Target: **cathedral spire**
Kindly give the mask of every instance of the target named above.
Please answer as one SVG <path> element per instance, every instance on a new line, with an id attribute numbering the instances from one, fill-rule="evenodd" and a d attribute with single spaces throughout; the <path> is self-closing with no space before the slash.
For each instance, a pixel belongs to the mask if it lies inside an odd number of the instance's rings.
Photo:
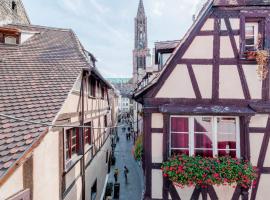
<path id="1" fill-rule="evenodd" d="M 143 0 L 140 0 L 137 13 L 137 17 L 141 16 L 145 16 L 145 14 Z"/>

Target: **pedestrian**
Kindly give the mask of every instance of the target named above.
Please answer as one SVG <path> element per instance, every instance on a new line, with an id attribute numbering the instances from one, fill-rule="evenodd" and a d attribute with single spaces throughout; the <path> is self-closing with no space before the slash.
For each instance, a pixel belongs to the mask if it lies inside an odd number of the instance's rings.
<path id="1" fill-rule="evenodd" d="M 114 171 L 114 174 L 115 184 L 118 180 L 118 174 L 119 172 L 117 167 Z"/>
<path id="2" fill-rule="evenodd" d="M 125 182 L 127 185 L 128 181 L 128 177 L 127 176 L 129 172 L 128 168 L 125 166 L 124 165 L 124 170 Z"/>
<path id="3" fill-rule="evenodd" d="M 126 136 L 126 140 L 129 140 L 129 136 L 127 131 Z"/>

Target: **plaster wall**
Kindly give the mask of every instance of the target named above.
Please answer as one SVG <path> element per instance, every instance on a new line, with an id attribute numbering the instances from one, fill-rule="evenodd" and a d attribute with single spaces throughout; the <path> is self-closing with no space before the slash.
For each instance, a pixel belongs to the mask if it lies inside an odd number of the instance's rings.
<path id="1" fill-rule="evenodd" d="M 230 40 L 229 36 L 221 36 L 220 39 L 220 57 L 223 58 L 233 58 L 235 57 L 234 54 L 232 46 Z"/>
<path id="2" fill-rule="evenodd" d="M 201 29 L 201 31 L 210 31 L 214 30 L 214 19 L 210 18 L 208 19 L 207 19 L 205 23 Z"/>
<path id="3" fill-rule="evenodd" d="M 212 59 L 213 57 L 213 36 L 196 36 L 195 38 L 185 53 L 183 57 L 185 59 L 195 58 L 198 59 Z"/>
<path id="4" fill-rule="evenodd" d="M 208 99 L 212 98 L 212 74 L 213 66 L 211 65 L 192 65 L 196 79 L 198 83 L 199 89 L 201 93 L 203 99 L 204 98 Z"/>
<path id="5" fill-rule="evenodd" d="M 152 133 L 152 163 L 162 163 L 163 161 L 163 134 L 157 133 Z"/>
<path id="6" fill-rule="evenodd" d="M 93 159 L 91 162 L 91 163 L 86 169 L 86 199 L 91 199 L 91 189 L 96 179 L 97 181 L 97 194 L 96 199 L 101 199 L 101 195 L 103 190 L 104 184 L 105 186 L 105 181 L 108 169 L 108 159 L 106 164 L 106 153 L 108 150 L 108 156 L 111 151 L 111 145 L 110 138 L 108 138 L 104 145 L 98 153 Z"/>
<path id="7" fill-rule="evenodd" d="M 76 182 L 76 183 L 69 193 L 68 193 L 64 199 L 65 200 L 81 200 L 82 198 L 82 192 L 81 194 L 82 188 L 82 181 L 80 176 L 77 181 Z"/>
<path id="8" fill-rule="evenodd" d="M 162 199 L 162 195 L 163 181 L 162 170 L 153 169 L 152 172 L 152 198 L 155 199 Z"/>
<path id="9" fill-rule="evenodd" d="M 195 98 L 195 94 L 193 89 L 187 67 L 186 65 L 177 65 L 171 74 L 165 82 L 162 87 L 159 91 L 156 96 L 158 98 Z"/>
<path id="10" fill-rule="evenodd" d="M 55 200 L 59 199 L 59 161 L 59 132 L 49 132 L 45 137 L 40 145 L 34 150 L 33 157 L 33 179 L 34 183 L 33 192 L 33 200 L 42 200 L 53 199 Z"/>
<path id="11" fill-rule="evenodd" d="M 160 113 L 154 113 L 152 114 L 151 127 L 154 128 L 163 128 L 163 115 Z"/>
<path id="12" fill-rule="evenodd" d="M 252 99 L 261 99 L 262 97 L 262 81 L 258 79 L 256 70 L 257 68 L 257 66 L 255 65 L 243 65 L 243 68 L 244 72 L 247 82 L 250 94 Z"/>
<path id="13" fill-rule="evenodd" d="M 250 145 L 250 160 L 253 166 L 257 166 L 259 156 L 262 143 L 263 139 L 263 134 L 259 133 L 250 133 L 250 142 L 251 140 Z"/>
<path id="14" fill-rule="evenodd" d="M 24 189 L 23 186 L 23 168 L 21 165 L 4 184 L 0 188 L 0 199 L 6 199 L 10 197 Z"/>
<path id="15" fill-rule="evenodd" d="M 219 96 L 220 98 L 229 99 L 244 99 L 244 96 L 242 86 L 240 80 L 239 74 L 238 73 L 237 66 L 231 65 L 221 65 L 220 68 L 220 79 L 219 92 Z M 229 79 L 230 81 L 227 80 Z"/>
<path id="16" fill-rule="evenodd" d="M 257 193 L 257 199 L 261 199 L 264 200 L 269 199 L 270 195 L 270 189 L 269 191 L 270 185 L 270 175 L 268 174 L 262 174 L 260 180 L 259 185 Z"/>
<path id="17" fill-rule="evenodd" d="M 261 114 L 257 114 L 257 115 L 251 117 L 251 118 L 250 122 L 249 127 L 266 128 L 267 123 L 268 119 L 268 115 Z"/>

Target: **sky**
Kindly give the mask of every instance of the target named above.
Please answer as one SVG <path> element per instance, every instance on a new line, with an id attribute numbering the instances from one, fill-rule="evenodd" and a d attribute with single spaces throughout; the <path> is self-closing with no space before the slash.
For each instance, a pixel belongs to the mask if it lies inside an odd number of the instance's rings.
<path id="1" fill-rule="evenodd" d="M 42 0 L 23 0 L 24 5 L 30 18 L 32 24 L 63 28 L 69 28 L 73 29 L 85 48 L 89 51 L 94 54 L 98 61 L 97 66 L 104 77 L 109 78 L 124 78 L 132 76 L 132 51 L 134 47 L 134 21 L 137 11 L 139 0 Z M 148 42 L 149 48 L 154 48 L 154 42 L 159 41 L 181 39 L 192 23 L 192 16 L 198 9 L 198 4 L 203 0 L 143 0 L 148 22 Z"/>

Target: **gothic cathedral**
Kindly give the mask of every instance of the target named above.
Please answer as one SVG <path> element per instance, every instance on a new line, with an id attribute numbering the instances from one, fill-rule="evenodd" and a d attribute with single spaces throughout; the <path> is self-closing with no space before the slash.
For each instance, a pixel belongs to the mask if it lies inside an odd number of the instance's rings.
<path id="1" fill-rule="evenodd" d="M 16 24 L 30 24 L 30 21 L 28 17 L 25 9 L 23 5 L 22 0 L 0 0 L 0 26 L 7 24 L 15 23 Z"/>
<path id="2" fill-rule="evenodd" d="M 147 62 L 147 57 L 150 56 L 150 49 L 148 49 L 147 30 L 147 16 L 146 18 L 143 2 L 143 0 L 140 0 L 136 18 L 135 19 L 135 47 L 133 51 L 133 84 L 135 85 L 142 80 L 142 79 L 146 72 Z"/>

